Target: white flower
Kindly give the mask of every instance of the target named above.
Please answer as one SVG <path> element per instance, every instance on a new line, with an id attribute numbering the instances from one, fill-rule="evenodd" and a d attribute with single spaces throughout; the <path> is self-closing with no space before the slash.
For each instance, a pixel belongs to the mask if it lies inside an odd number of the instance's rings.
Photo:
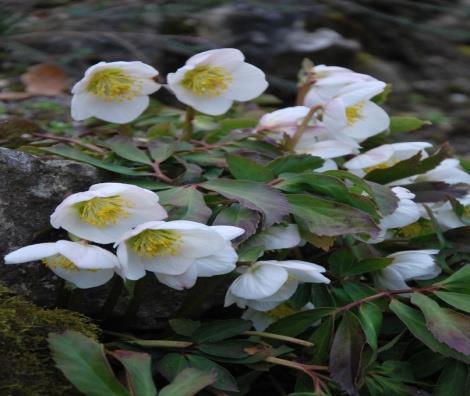
<path id="1" fill-rule="evenodd" d="M 366 82 L 377 81 L 376 79 L 368 75 L 357 73 L 349 69 L 341 67 L 321 65 L 313 67 L 312 72 L 314 75 L 315 81 L 305 97 L 304 104 L 311 107 L 314 106 L 324 104 L 336 96 L 349 85 L 360 82 Z"/>
<path id="2" fill-rule="evenodd" d="M 168 74 L 167 78 L 170 89 L 180 101 L 203 113 L 211 115 L 219 115 L 228 111 L 234 100 L 243 102 L 256 98 L 267 88 L 268 84 L 262 71 L 253 65 L 244 62 L 245 58 L 241 51 L 231 48 L 224 48 L 202 52 L 188 59 L 185 65 L 173 73 Z"/>
<path id="3" fill-rule="evenodd" d="M 130 122 L 136 118 L 149 106 L 149 95 L 157 91 L 162 86 L 153 80 L 158 75 L 158 71 L 150 66 L 138 61 L 130 62 L 107 62 L 101 62 L 87 69 L 84 76 L 72 89 L 73 96 L 71 106 L 72 118 L 76 120 L 83 120 L 93 116 L 106 121 L 122 124 Z"/>
<path id="4" fill-rule="evenodd" d="M 370 137 L 385 131 L 389 128 L 390 120 L 388 115 L 383 109 L 369 99 L 380 93 L 385 88 L 385 83 L 374 81 L 371 82 L 357 83 L 349 85 L 339 92 L 338 96 L 327 102 L 324 107 L 323 118 L 323 123 L 326 129 L 334 138 L 351 143 L 360 143 Z"/>
<path id="5" fill-rule="evenodd" d="M 316 283 L 330 283 L 329 279 L 321 274 L 326 271 L 324 267 L 312 263 L 296 260 L 279 261 L 271 260 L 267 261 L 259 261 L 247 268 L 239 268 L 240 272 L 245 271 L 230 285 L 225 298 L 225 307 L 235 303 L 241 308 L 249 307 L 261 311 L 267 311 L 287 300 L 295 293 L 299 283 L 307 282 Z"/>
<path id="6" fill-rule="evenodd" d="M 416 180 L 417 182 L 434 181 L 440 181 L 444 182 L 448 184 L 454 184 L 463 183 L 470 184 L 470 175 L 462 167 L 457 159 L 445 159 L 435 168 L 423 174 L 418 176 Z"/>
<path id="7" fill-rule="evenodd" d="M 414 280 L 423 280 L 432 279 L 441 273 L 441 269 L 437 264 L 432 256 L 438 253 L 438 250 L 417 250 L 413 251 L 406 251 L 396 252 L 386 257 L 393 258 L 393 262 L 388 266 L 374 275 L 374 282 L 376 287 L 391 290 L 408 289 L 407 281 Z"/>
<path id="8" fill-rule="evenodd" d="M 263 331 L 273 323 L 283 318 L 291 315 L 297 312 L 314 309 L 313 303 L 308 303 L 298 311 L 294 310 L 288 303 L 282 303 L 271 310 L 264 312 L 249 308 L 242 314 L 242 319 L 249 320 L 253 323 L 253 327 L 258 331 Z"/>
<path id="9" fill-rule="evenodd" d="M 249 239 L 245 244 L 245 246 L 250 247 L 261 246 L 265 248 L 265 250 L 270 250 L 285 249 L 294 247 L 302 243 L 297 224 L 289 224 L 287 225 L 277 225 L 270 227 Z"/>
<path id="10" fill-rule="evenodd" d="M 454 211 L 452 206 L 450 202 L 446 202 L 441 205 L 435 205 L 431 207 L 434 215 L 438 223 L 446 230 L 465 226 L 466 225 L 457 215 Z M 457 200 L 464 208 L 463 218 L 470 221 L 470 194 L 468 194 L 461 198 L 457 198 Z"/>
<path id="11" fill-rule="evenodd" d="M 338 167 L 335 161 L 331 159 L 326 159 L 323 165 L 319 168 L 314 169 L 315 172 L 317 173 L 321 173 L 326 172 L 330 170 L 338 170 Z"/>
<path id="12" fill-rule="evenodd" d="M 427 157 L 427 153 L 423 149 L 433 146 L 429 143 L 425 142 L 407 142 L 403 143 L 385 144 L 372 149 L 361 154 L 344 163 L 344 167 L 353 173 L 361 177 L 376 169 L 383 169 L 388 168 L 403 160 L 408 159 L 420 152 L 423 158 Z M 399 180 L 393 183 L 398 184 Z"/>
<path id="13" fill-rule="evenodd" d="M 261 117 L 256 128 L 256 131 L 268 131 L 276 134 L 276 136 L 279 140 L 283 138 L 284 133 L 292 137 L 302 122 L 309 112 L 311 108 L 304 106 L 295 106 L 281 109 L 265 114 Z"/>
<path id="14" fill-rule="evenodd" d="M 179 289 L 191 287 L 198 276 L 211 276 L 231 272 L 234 268 L 238 257 L 229 241 L 242 234 L 244 230 L 237 227 L 225 226 L 207 226 L 201 223 L 190 221 L 178 220 L 166 222 L 153 221 L 142 224 L 124 234 L 120 241 L 116 242 L 117 252 L 121 267 L 120 272 L 124 278 L 135 280 L 142 278 L 146 271 L 154 272 L 160 281 L 174 288 Z"/>
<path id="15" fill-rule="evenodd" d="M 119 264 L 116 256 L 108 251 L 99 247 L 78 242 L 73 242 L 64 240 L 60 240 L 54 243 L 43 243 L 27 246 L 19 249 L 5 256 L 4 260 L 6 264 L 18 264 L 33 261 L 40 260 L 58 276 L 73 284 L 79 288 L 89 288 L 98 286 L 103 284 L 110 280 Z"/>
<path id="16" fill-rule="evenodd" d="M 53 227 L 58 228 L 62 227 L 69 232 L 81 238 L 99 243 L 113 243 L 123 234 L 131 228 L 146 221 L 163 219 L 167 217 L 166 211 L 158 203 L 159 199 L 157 195 L 151 191 L 133 185 L 118 183 L 99 183 L 91 186 L 88 191 L 73 194 L 68 197 L 59 205 L 51 216 L 51 223 Z"/>

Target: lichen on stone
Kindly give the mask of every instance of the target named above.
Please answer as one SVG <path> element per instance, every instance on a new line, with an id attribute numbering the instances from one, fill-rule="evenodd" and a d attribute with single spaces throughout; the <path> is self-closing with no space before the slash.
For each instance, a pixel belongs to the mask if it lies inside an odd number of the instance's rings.
<path id="1" fill-rule="evenodd" d="M 62 332 L 66 330 L 76 330 L 89 337 L 96 339 L 99 333 L 98 327 L 92 323 L 90 319 L 78 313 L 60 309 L 50 310 L 39 307 L 29 302 L 21 296 L 16 295 L 0 283 L 0 395 L 5 396 L 69 396 L 80 395 L 53 364 L 47 342 L 47 337 L 50 332 Z"/>

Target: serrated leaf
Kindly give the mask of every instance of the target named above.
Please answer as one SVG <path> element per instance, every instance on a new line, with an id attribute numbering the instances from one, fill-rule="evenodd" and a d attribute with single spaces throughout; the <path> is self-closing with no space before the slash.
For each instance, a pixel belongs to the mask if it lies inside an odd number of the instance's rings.
<path id="1" fill-rule="evenodd" d="M 159 392 L 159 396 L 191 396 L 196 395 L 199 391 L 215 382 L 216 378 L 216 374 L 212 372 L 203 372 L 199 370 L 191 368 L 187 368 L 182 371 L 175 377 L 173 382 L 165 387 Z"/>
<path id="2" fill-rule="evenodd" d="M 381 327 L 382 321 L 382 313 L 380 309 L 374 304 L 369 303 L 365 303 L 360 305 L 359 310 L 359 318 L 360 322 L 368 343 L 374 351 L 377 349 L 378 335 Z"/>
<path id="3" fill-rule="evenodd" d="M 454 311 L 450 309 L 442 308 L 432 299 L 422 294 L 414 293 L 411 298 L 411 302 L 419 307 L 423 313 L 425 318 L 427 327 L 437 340 L 446 344 L 457 351 L 470 356 L 470 317 Z"/>
<path id="4" fill-rule="evenodd" d="M 240 156 L 227 154 L 226 159 L 229 169 L 232 174 L 236 179 L 256 181 L 259 182 L 267 182 L 274 179 L 274 175 L 272 171 L 267 167 L 256 162 L 248 158 Z"/>
<path id="5" fill-rule="evenodd" d="M 322 307 L 296 313 L 285 317 L 271 324 L 266 331 L 272 333 L 295 337 L 303 332 L 320 319 L 331 314 L 336 310 L 333 308 L 324 308 Z"/>
<path id="6" fill-rule="evenodd" d="M 251 326 L 251 322 L 240 319 L 231 319 L 227 320 L 220 320 L 202 324 L 198 329 L 196 329 L 192 336 L 195 342 L 200 343 L 207 343 L 216 342 L 239 335 L 246 331 L 250 330 Z"/>
<path id="7" fill-rule="evenodd" d="M 230 225 L 239 227 L 244 229 L 245 233 L 239 237 L 239 240 L 243 241 L 256 233 L 260 220 L 260 216 L 259 212 L 249 209 L 245 208 L 238 204 L 233 204 L 228 207 L 221 210 L 213 221 L 213 225 Z"/>
<path id="8" fill-rule="evenodd" d="M 307 226 L 309 231 L 320 236 L 332 236 L 363 233 L 368 234 L 374 237 L 378 235 L 379 229 L 372 219 L 368 214 L 357 209 L 343 204 L 303 194 L 294 194 L 286 196 L 291 208 L 291 213 L 304 221 Z"/>
<path id="9" fill-rule="evenodd" d="M 433 293 L 442 300 L 448 304 L 465 312 L 470 313 L 470 295 L 461 293 L 446 292 L 440 291 L 436 291 Z"/>
<path id="10" fill-rule="evenodd" d="M 431 350 L 442 355 L 456 359 L 470 364 L 470 357 L 467 357 L 444 344 L 438 341 L 428 329 L 427 329 L 423 315 L 421 312 L 406 305 L 395 299 L 389 305 L 390 308 L 406 326 L 411 333 Z"/>
<path id="11" fill-rule="evenodd" d="M 359 322 L 352 313 L 346 312 L 338 327 L 334 337 L 330 353 L 330 357 L 329 366 L 332 379 L 336 381 L 340 386 L 342 390 L 351 395 L 355 394 L 356 390 L 355 380 L 359 369 L 360 358 L 364 342 L 364 336 Z"/>
<path id="12" fill-rule="evenodd" d="M 58 368 L 63 372 L 66 377 L 75 387 L 88 396 L 100 396 L 104 395 L 115 396 L 130 396 L 130 394 L 117 379 L 112 371 L 108 362 L 105 357 L 103 346 L 95 341 L 75 331 L 67 331 L 63 334 L 51 333 L 48 339 L 53 358 Z"/>
<path id="13" fill-rule="evenodd" d="M 151 160 L 146 152 L 138 148 L 134 143 L 131 138 L 123 136 L 114 136 L 114 137 L 104 142 L 100 144 L 110 149 L 119 156 L 130 161 L 136 162 L 148 165 L 153 165 Z"/>
<path id="14" fill-rule="evenodd" d="M 390 119 L 390 126 L 389 128 L 391 133 L 397 133 L 410 132 L 418 129 L 425 125 L 431 125 L 430 121 L 423 120 L 410 116 L 391 116 Z"/>
<path id="15" fill-rule="evenodd" d="M 157 390 L 153 381 L 151 367 L 151 358 L 149 354 L 123 350 L 113 350 L 113 356 L 122 363 L 126 370 L 126 376 L 128 385 L 131 391 L 132 396 L 154 396 L 157 394 Z"/>
<path id="16" fill-rule="evenodd" d="M 198 321 L 193 320 L 189 319 L 172 319 L 168 321 L 171 328 L 172 328 L 175 333 L 181 335 L 189 337 L 200 327 L 201 323 Z"/>
<path id="17" fill-rule="evenodd" d="M 285 215 L 289 214 L 289 206 L 287 200 L 283 194 L 277 190 L 265 184 L 257 182 L 242 180 L 216 179 L 201 184 L 201 187 L 217 192 L 225 197 L 239 201 L 242 206 L 251 209 L 256 210 L 262 213 L 265 219 L 266 226 L 270 226 L 281 221 Z"/>
<path id="18" fill-rule="evenodd" d="M 310 171 L 318 168 L 322 166 L 324 162 L 322 158 L 305 154 L 293 154 L 277 158 L 269 163 L 268 166 L 276 176 L 277 176 L 283 173 L 298 173 L 306 171 Z"/>
<path id="19" fill-rule="evenodd" d="M 181 219 L 200 222 L 205 224 L 213 212 L 211 210 L 205 203 L 203 194 L 195 188 L 189 186 L 187 187 L 176 187 L 159 192 L 160 203 L 165 206 L 171 206 L 176 209 L 170 210 L 170 218 L 174 220 L 177 219 Z"/>

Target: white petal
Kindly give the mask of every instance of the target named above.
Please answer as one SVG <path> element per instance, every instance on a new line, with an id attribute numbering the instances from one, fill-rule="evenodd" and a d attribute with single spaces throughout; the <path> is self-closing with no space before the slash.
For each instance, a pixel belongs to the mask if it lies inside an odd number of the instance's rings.
<path id="1" fill-rule="evenodd" d="M 114 273 L 112 269 L 84 270 L 68 270 L 58 267 L 51 270 L 56 274 L 56 275 L 75 285 L 76 287 L 84 289 L 95 287 L 102 285 L 106 283 L 113 277 Z"/>
<path id="2" fill-rule="evenodd" d="M 324 159 L 335 158 L 346 155 L 352 154 L 357 152 L 357 148 L 352 145 L 348 143 L 336 140 L 332 140 L 318 141 L 305 133 L 301 138 L 298 144 L 296 145 L 295 150 L 298 153 L 307 153 L 314 156 L 317 156 Z"/>
<path id="3" fill-rule="evenodd" d="M 114 101 L 104 101 L 92 95 L 89 95 L 89 101 L 88 106 L 92 107 L 92 112 L 93 116 L 102 120 L 109 122 L 120 124 L 128 123 L 132 121 L 142 114 L 148 106 L 149 102 L 149 98 L 147 95 L 137 96 L 131 99 L 120 102 Z"/>
<path id="4" fill-rule="evenodd" d="M 275 321 L 265 313 L 251 308 L 248 308 L 242 315 L 242 319 L 248 320 L 252 322 L 254 328 L 258 331 L 263 331 Z"/>
<path id="5" fill-rule="evenodd" d="M 297 225 L 293 224 L 290 224 L 286 226 L 281 225 L 273 226 L 265 230 L 248 240 L 247 243 L 250 246 L 263 246 L 267 250 L 285 249 L 297 246 L 301 241 L 301 239 Z"/>
<path id="6" fill-rule="evenodd" d="M 243 54 L 240 50 L 233 48 L 222 48 L 220 49 L 208 50 L 193 56 L 187 60 L 186 65 L 190 65 L 195 66 L 203 64 L 209 64 L 215 66 L 223 67 L 230 71 L 234 67 L 243 62 L 245 58 Z"/>
<path id="7" fill-rule="evenodd" d="M 16 264 L 39 260 L 52 256 L 58 253 L 57 247 L 56 243 L 41 243 L 27 246 L 14 251 L 10 253 L 4 257 L 5 264 Z"/>
<path id="8" fill-rule="evenodd" d="M 192 288 L 195 284 L 197 280 L 198 275 L 195 266 L 190 266 L 187 271 L 180 275 L 166 275 L 155 273 L 158 280 L 162 283 L 174 289 L 178 290 L 182 290 Z"/>
<path id="9" fill-rule="evenodd" d="M 81 269 L 93 269 L 116 268 L 119 266 L 118 260 L 116 256 L 110 252 L 97 246 L 89 245 L 76 242 L 64 241 L 57 241 L 57 248 L 59 253 L 70 260 L 78 267 Z"/>
<path id="10" fill-rule="evenodd" d="M 166 275 L 180 275 L 187 271 L 189 267 L 195 263 L 195 259 L 179 256 L 166 256 L 164 257 L 158 257 L 150 259 L 143 259 L 142 262 L 144 264 L 144 268 L 148 271 Z"/>
<path id="11" fill-rule="evenodd" d="M 239 227 L 231 226 L 219 225 L 221 226 L 210 226 L 210 230 L 214 230 L 222 236 L 225 240 L 230 241 L 236 238 L 245 233 L 244 229 Z"/>
<path id="12" fill-rule="evenodd" d="M 125 243 L 121 243 L 117 249 L 117 256 L 119 260 L 120 266 L 117 272 L 125 279 L 133 280 L 137 280 L 145 276 L 145 268 L 142 262 L 140 257 L 129 252 Z"/>
<path id="13" fill-rule="evenodd" d="M 322 283 L 330 283 L 329 279 L 321 274 L 327 270 L 325 268 L 319 265 L 313 263 L 297 260 L 276 261 L 263 261 L 270 263 L 281 266 L 288 271 L 289 275 L 294 277 L 301 282 Z"/>
<path id="14" fill-rule="evenodd" d="M 394 152 L 393 147 L 388 144 L 384 144 L 386 145 L 379 146 L 355 157 L 348 161 L 344 163 L 344 167 L 348 169 L 363 169 L 371 167 L 386 162 L 393 156 Z"/>
<path id="15" fill-rule="evenodd" d="M 400 273 L 393 268 L 386 268 L 373 275 L 374 283 L 376 287 L 389 290 L 395 290 L 406 289 L 409 287 L 404 280 Z"/>
<path id="16" fill-rule="evenodd" d="M 268 82 L 266 80 L 264 72 L 252 65 L 247 63 L 241 63 L 231 74 L 233 79 L 228 88 L 223 94 L 223 96 L 233 100 L 242 101 L 247 101 L 256 98 L 264 92 L 268 86 Z"/>
<path id="17" fill-rule="evenodd" d="M 380 107 L 374 103 L 369 101 L 364 103 L 359 119 L 350 126 L 345 127 L 342 131 L 342 133 L 353 138 L 359 142 L 363 141 L 370 137 L 385 131 L 389 128 L 390 119 L 387 113 Z"/>
<path id="18" fill-rule="evenodd" d="M 235 263 L 237 262 L 238 256 L 236 252 L 230 244 L 226 244 L 226 246 L 214 254 L 209 256 L 196 259 L 195 266 L 197 269 L 198 276 L 204 277 L 208 277 L 212 276 L 225 274 L 233 271 L 236 267 Z"/>

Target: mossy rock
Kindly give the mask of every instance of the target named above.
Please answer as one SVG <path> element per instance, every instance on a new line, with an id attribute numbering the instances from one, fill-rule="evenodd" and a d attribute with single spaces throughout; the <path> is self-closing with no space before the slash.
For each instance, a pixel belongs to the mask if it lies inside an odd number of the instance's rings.
<path id="1" fill-rule="evenodd" d="M 62 332 L 66 330 L 74 330 L 79 331 L 85 335 L 96 339 L 100 330 L 86 317 L 78 313 L 60 309 L 50 310 L 41 308 L 16 295 L 0 283 L 0 395 L 5 396 L 69 396 L 80 395 L 54 365 L 48 346 L 47 337 L 50 332 Z"/>

